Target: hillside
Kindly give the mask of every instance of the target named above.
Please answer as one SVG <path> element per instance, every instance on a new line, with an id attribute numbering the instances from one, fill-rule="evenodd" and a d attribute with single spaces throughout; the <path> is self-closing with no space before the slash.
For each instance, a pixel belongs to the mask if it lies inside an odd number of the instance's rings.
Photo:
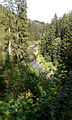
<path id="1" fill-rule="evenodd" d="M 67 13 L 69 14 L 64 14 L 62 18 L 58 18 L 56 14 L 55 15 L 50 24 L 46 24 L 42 22 L 36 20 L 32 21 L 27 18 L 27 9 L 26 0 L 3 0 L 6 1 L 6 7 L 1 5 L 0 6 L 0 120 L 72 120 L 72 12 Z"/>
<path id="2" fill-rule="evenodd" d="M 34 20 L 34 21 L 43 25 L 45 24 L 45 22 L 37 21 L 39 20 Z"/>

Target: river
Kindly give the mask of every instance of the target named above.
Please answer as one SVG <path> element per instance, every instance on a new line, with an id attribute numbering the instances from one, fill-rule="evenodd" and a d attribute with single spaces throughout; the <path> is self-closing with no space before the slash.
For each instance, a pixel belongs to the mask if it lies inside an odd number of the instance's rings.
<path id="1" fill-rule="evenodd" d="M 39 61 L 34 60 L 32 63 L 32 65 L 38 70 L 36 71 L 40 71 L 40 67 L 41 68 L 38 62 Z M 38 47 L 38 44 L 36 44 L 31 47 L 34 55 L 36 56 L 36 49 L 34 48 Z"/>

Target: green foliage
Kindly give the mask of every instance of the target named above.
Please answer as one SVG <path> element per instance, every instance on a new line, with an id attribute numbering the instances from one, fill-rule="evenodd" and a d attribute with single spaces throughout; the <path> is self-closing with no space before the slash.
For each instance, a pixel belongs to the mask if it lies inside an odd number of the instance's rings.
<path id="1" fill-rule="evenodd" d="M 40 39 L 40 38 L 43 26 L 41 24 L 34 21 L 28 20 L 28 29 L 29 37 L 29 41 L 33 43 L 35 41 L 41 40 Z"/>
<path id="2" fill-rule="evenodd" d="M 48 89 L 50 85 L 50 95 L 52 95 L 52 97 L 54 101 L 54 107 L 56 110 L 55 114 L 55 118 L 61 120 L 63 119 L 64 120 L 66 119 L 71 120 L 72 118 L 71 114 L 72 112 L 71 108 L 72 110 L 71 103 L 72 105 L 71 98 L 71 93 L 72 89 L 71 89 L 72 77 L 71 79 L 70 75 L 72 68 L 72 55 L 71 53 L 72 49 L 72 45 L 71 30 L 72 32 L 71 25 L 71 21 L 72 13 L 67 14 L 69 15 L 64 14 L 63 18 L 62 18 L 58 20 L 56 16 L 55 17 L 52 21 L 50 25 L 46 24 L 47 28 L 45 28 L 43 35 L 42 33 L 41 45 L 40 52 L 46 60 L 47 61 L 51 60 L 50 62 L 52 61 L 54 65 L 58 65 L 57 71 L 54 72 L 54 76 L 53 74 L 49 79 L 51 80 L 47 85 L 47 82 L 49 82 L 45 80 L 45 83 L 42 79 L 42 85 L 45 90 L 49 90 Z M 52 82 L 51 87 L 50 84 L 52 80 Z M 45 76 L 43 77 L 45 78 Z"/>
<path id="3" fill-rule="evenodd" d="M 71 25 L 72 24 L 71 21 L 72 13 L 67 14 L 69 15 L 64 14 L 64 16 L 62 18 L 58 19 L 56 15 L 55 15 L 53 20 L 52 20 L 51 24 L 46 24 L 44 27 L 44 28 L 41 39 L 41 46 L 40 51 L 44 58 L 48 60 L 48 61 L 51 60 L 49 61 L 54 63 L 54 65 L 58 64 L 56 63 L 59 62 L 59 65 L 62 61 L 65 62 L 66 65 L 68 70 L 72 69 L 71 67 L 72 65 L 70 64 L 72 64 L 71 60 L 72 62 L 71 54 L 72 48 L 71 46 L 72 42 L 71 33 L 72 35 L 71 30 L 72 32 Z"/>
<path id="4" fill-rule="evenodd" d="M 51 23 L 52 24 L 46 24 L 42 26 L 41 24 L 28 20 L 27 21 L 26 10 L 26 1 L 24 0 L 15 0 L 8 1 L 10 0 L 4 0 L 7 1 L 7 7 L 4 7 L 0 5 L 0 37 L 0 86 L 0 120 L 53 120 L 72 120 L 72 67 L 72 13 L 67 14 L 69 15 L 64 14 L 63 18 L 58 19 L 56 13 L 54 17 L 54 18 Z M 34 69 L 30 63 L 32 59 L 32 52 L 34 52 L 27 49 L 30 47 L 29 44 L 39 39 L 41 39 L 39 55 L 37 59 L 42 69 L 39 74 L 35 69 L 34 71 Z M 29 40 L 28 37 L 28 33 L 29 35 Z M 10 48 L 11 50 L 11 55 L 10 52 Z M 27 26 L 28 24 L 28 28 L 27 30 Z M 16 9 L 16 14 L 15 12 Z M 30 43 L 29 42 L 30 39 Z"/>
<path id="5" fill-rule="evenodd" d="M 4 72 L 2 67 L 0 70 L 0 100 L 2 100 L 5 96 L 6 91 L 6 87 L 5 76 L 3 74 Z"/>
<path id="6" fill-rule="evenodd" d="M 72 31 L 71 26 L 72 22 L 71 24 L 72 13 L 71 12 L 69 16 L 65 15 L 63 17 L 63 27 L 61 33 L 61 40 L 62 38 L 61 47 L 61 53 L 60 51 L 61 60 L 65 62 L 63 63 L 65 63 L 68 70 L 72 70 L 72 66 L 71 68 L 72 64 L 72 58 L 71 54 L 72 48 L 72 36 L 71 38 Z"/>
<path id="7" fill-rule="evenodd" d="M 27 24 L 26 8 L 26 7 L 24 2 L 26 1 L 12 1 L 6 0 L 6 6 L 8 7 L 4 7 L 0 6 L 1 12 L 2 13 L 1 17 L 0 22 L 2 26 L 2 28 L 3 34 L 1 35 L 0 42 L 1 45 L 0 46 L 2 47 L 4 46 L 3 50 L 2 49 L 1 53 L 3 52 L 5 54 L 6 52 L 10 53 L 8 54 L 11 55 L 14 60 L 15 63 L 19 62 L 23 60 L 26 60 L 27 56 L 27 55 L 26 51 L 27 53 L 28 43 L 28 39 Z M 15 9 L 17 9 L 17 14 L 15 13 Z M 20 6 L 17 5 L 20 4 Z M 18 8 L 19 6 L 19 10 Z"/>
<path id="8" fill-rule="evenodd" d="M 71 103 L 72 105 L 71 100 L 71 90 L 72 92 L 70 85 L 72 82 L 72 80 L 69 79 L 70 77 L 67 70 L 66 69 L 65 65 L 61 65 L 63 66 L 60 66 L 59 65 L 58 70 L 54 77 L 55 82 L 58 87 L 59 87 L 57 91 L 56 100 L 56 105 L 58 105 L 58 107 L 56 106 L 57 107 L 56 110 L 57 111 L 56 115 L 57 119 L 66 119 L 71 120 L 72 118 L 71 113 L 72 111 L 71 108 L 72 110 Z M 70 89 L 70 94 L 69 92 Z"/>

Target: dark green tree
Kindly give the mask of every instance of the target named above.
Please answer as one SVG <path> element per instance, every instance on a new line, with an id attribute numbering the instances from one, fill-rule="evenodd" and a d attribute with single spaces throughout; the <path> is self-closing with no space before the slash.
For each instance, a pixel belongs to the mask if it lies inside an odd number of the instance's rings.
<path id="1" fill-rule="evenodd" d="M 17 27 L 16 25 L 17 29 L 16 27 L 17 32 L 16 30 L 17 34 L 16 32 L 17 36 L 17 50 L 15 54 L 17 55 L 17 57 L 20 61 L 25 60 L 26 60 L 27 56 L 28 41 L 28 37 L 27 26 L 27 21 L 26 8 L 27 10 L 26 0 L 21 0 L 19 1 L 17 0 L 15 1 L 17 13 L 16 23 Z"/>
<path id="2" fill-rule="evenodd" d="M 69 16 L 69 17 L 65 14 L 64 13 L 63 20 L 63 25 L 61 33 L 61 60 L 65 63 L 68 70 L 71 70 L 72 69 L 71 65 L 72 67 L 72 59 L 71 55 L 72 47 L 72 34 L 71 23 L 72 25 L 71 19 L 72 15 Z"/>

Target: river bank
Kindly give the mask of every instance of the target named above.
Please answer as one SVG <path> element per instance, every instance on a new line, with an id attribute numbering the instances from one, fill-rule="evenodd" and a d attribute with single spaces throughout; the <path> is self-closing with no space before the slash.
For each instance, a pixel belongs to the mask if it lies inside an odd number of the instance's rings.
<path id="1" fill-rule="evenodd" d="M 30 47 L 32 50 L 34 57 L 36 56 L 38 57 L 34 60 L 33 58 L 32 66 L 33 64 L 34 68 L 36 68 L 38 72 L 46 72 L 48 77 L 50 77 L 53 73 L 54 75 L 54 73 L 56 70 L 57 69 L 56 66 L 54 66 L 52 62 L 46 62 L 46 61 L 42 55 L 40 53 L 39 46 L 40 40 L 39 42 L 34 44 Z"/>

